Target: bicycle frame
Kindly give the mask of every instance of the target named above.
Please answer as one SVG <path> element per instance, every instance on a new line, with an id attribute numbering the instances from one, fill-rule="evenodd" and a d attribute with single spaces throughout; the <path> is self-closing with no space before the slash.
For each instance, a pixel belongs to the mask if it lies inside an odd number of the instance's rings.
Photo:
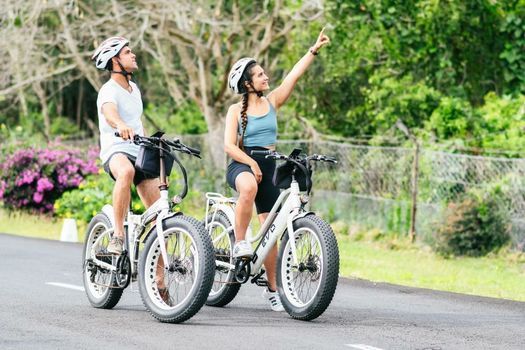
<path id="1" fill-rule="evenodd" d="M 128 212 L 126 220 L 124 224 L 125 229 L 125 247 L 128 252 L 132 270 L 132 275 L 135 275 L 138 262 L 139 250 L 139 246 L 146 231 L 146 227 L 151 223 L 156 220 L 156 226 L 158 239 L 161 243 L 161 252 L 164 263 L 164 266 L 168 266 L 168 261 L 166 249 L 164 242 L 164 231 L 162 223 L 166 218 L 179 214 L 175 212 L 171 212 L 169 203 L 167 190 L 160 190 L 160 198 L 141 215 L 136 215 L 131 211 Z M 95 254 L 95 249 L 106 234 L 112 234 L 114 225 L 113 209 L 111 205 L 105 204 L 102 210 L 108 217 L 113 226 L 100 235 L 92 246 L 90 254 L 91 259 L 98 265 L 103 267 L 111 271 L 116 271 L 116 266 L 107 263 L 97 258 Z"/>
<path id="2" fill-rule="evenodd" d="M 294 263 L 297 264 L 297 259 L 293 227 L 293 222 L 297 219 L 312 213 L 305 209 L 305 205 L 308 201 L 308 197 L 300 192 L 298 182 L 294 179 L 289 188 L 281 192 L 276 202 L 272 208 L 267 218 L 257 233 L 256 237 L 249 239 L 250 243 L 258 242 L 257 246 L 250 262 L 250 267 L 251 275 L 256 275 L 260 273 L 264 261 L 272 248 L 279 238 L 288 230 Z M 213 222 L 218 211 L 224 212 L 227 216 L 232 226 L 214 240 L 219 241 L 225 234 L 229 234 L 234 229 L 235 219 L 234 211 L 235 199 L 225 197 L 220 194 L 211 192 L 206 194 L 207 201 L 206 212 L 206 218 L 211 213 Z M 216 260 L 217 266 L 221 266 L 233 270 L 236 266 L 227 262 Z M 206 223 L 206 229 L 210 229 L 208 221 Z M 281 207 L 280 211 L 277 214 L 277 210 Z"/>

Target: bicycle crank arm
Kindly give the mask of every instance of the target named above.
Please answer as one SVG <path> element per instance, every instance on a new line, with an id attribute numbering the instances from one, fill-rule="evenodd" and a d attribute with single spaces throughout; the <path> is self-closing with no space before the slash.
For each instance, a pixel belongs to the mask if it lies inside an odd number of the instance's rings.
<path id="1" fill-rule="evenodd" d="M 90 262 L 98 267 L 103 268 L 112 272 L 112 273 L 116 271 L 116 267 L 115 266 L 102 261 L 95 257 Z"/>
<path id="2" fill-rule="evenodd" d="M 232 271 L 235 269 L 235 265 L 231 264 L 227 262 L 219 261 L 221 260 L 216 260 L 216 267 L 219 268 L 225 268 Z"/>

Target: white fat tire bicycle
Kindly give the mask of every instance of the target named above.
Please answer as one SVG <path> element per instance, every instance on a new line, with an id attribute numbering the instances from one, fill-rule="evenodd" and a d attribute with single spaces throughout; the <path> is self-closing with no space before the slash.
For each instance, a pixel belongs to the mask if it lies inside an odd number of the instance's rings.
<path id="1" fill-rule="evenodd" d="M 179 204 L 187 193 L 187 177 L 184 167 L 170 150 L 178 151 L 199 157 L 199 151 L 183 144 L 177 140 L 173 141 L 163 140 L 161 136 L 151 138 L 136 136 L 133 142 L 151 149 L 158 149 L 161 184 L 160 188 L 161 196 L 143 215 L 134 215 L 130 210 L 125 221 L 125 238 L 123 254 L 116 256 L 107 253 L 107 248 L 113 229 L 113 208 L 109 205 L 105 205 L 101 212 L 96 215 L 88 225 L 83 254 L 83 283 L 89 302 L 96 308 L 111 309 L 118 303 L 124 290 L 132 279 L 137 279 L 140 293 L 143 303 L 152 316 L 162 322 L 177 323 L 185 321 L 197 313 L 204 304 L 211 288 L 215 267 L 212 243 L 202 223 L 195 219 L 173 211 L 173 204 L 168 201 L 168 187 L 166 180 L 165 157 L 170 156 L 178 164 L 183 175 L 184 185 L 182 193 L 174 198 L 174 202 Z M 162 279 L 164 288 L 159 288 L 159 283 Z M 160 278 L 159 271 L 164 272 Z"/>
<path id="2" fill-rule="evenodd" d="M 216 268 L 214 282 L 206 304 L 212 306 L 225 306 L 235 298 L 242 283 L 251 282 L 264 287 L 268 284 L 262 277 L 263 271 L 262 264 L 270 248 L 280 239 L 280 244 L 277 262 L 277 287 L 284 308 L 291 317 L 301 320 L 311 320 L 320 316 L 330 304 L 336 290 L 339 272 L 339 255 L 336 237 L 330 225 L 308 209 L 308 193 L 310 189 L 309 161 L 323 161 L 336 163 L 335 158 L 319 155 L 298 157 L 299 150 L 295 150 L 289 157 L 273 151 L 253 151 L 252 154 L 264 155 L 269 158 L 287 161 L 290 165 L 299 163 L 305 165 L 300 169 L 297 165 L 290 174 L 291 180 L 288 188 L 282 191 L 266 220 L 255 237 L 250 239 L 251 232 L 248 226 L 247 239 L 252 243 L 257 242 L 257 246 L 251 259 L 233 259 L 233 247 L 235 240 L 233 225 L 235 221 L 234 212 L 236 200 L 217 193 L 206 193 L 207 201 L 205 227 L 213 242 L 216 258 Z M 294 174 L 302 169 L 307 171 L 307 192 L 302 192 Z"/>

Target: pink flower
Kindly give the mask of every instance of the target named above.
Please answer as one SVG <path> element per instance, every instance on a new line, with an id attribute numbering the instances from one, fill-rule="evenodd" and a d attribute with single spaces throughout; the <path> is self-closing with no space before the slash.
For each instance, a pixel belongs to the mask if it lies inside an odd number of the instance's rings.
<path id="1" fill-rule="evenodd" d="M 54 187 L 53 183 L 47 178 L 43 177 L 45 178 L 40 178 L 37 183 L 37 192 L 42 192 L 53 189 Z"/>
<path id="2" fill-rule="evenodd" d="M 2 199 L 6 188 L 6 182 L 2 180 L 1 182 L 0 180 L 0 199 Z"/>
<path id="3" fill-rule="evenodd" d="M 33 195 L 33 201 L 36 203 L 41 203 L 43 199 L 43 194 L 40 192 L 35 192 Z"/>

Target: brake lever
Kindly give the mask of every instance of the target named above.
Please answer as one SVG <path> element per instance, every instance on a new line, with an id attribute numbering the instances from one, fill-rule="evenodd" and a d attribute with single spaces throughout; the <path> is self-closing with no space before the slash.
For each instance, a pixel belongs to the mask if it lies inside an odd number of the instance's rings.
<path id="1" fill-rule="evenodd" d="M 273 153 L 275 154 L 271 154 L 264 157 L 267 158 L 272 158 L 276 160 L 286 160 L 287 158 L 288 157 L 277 153 Z"/>

